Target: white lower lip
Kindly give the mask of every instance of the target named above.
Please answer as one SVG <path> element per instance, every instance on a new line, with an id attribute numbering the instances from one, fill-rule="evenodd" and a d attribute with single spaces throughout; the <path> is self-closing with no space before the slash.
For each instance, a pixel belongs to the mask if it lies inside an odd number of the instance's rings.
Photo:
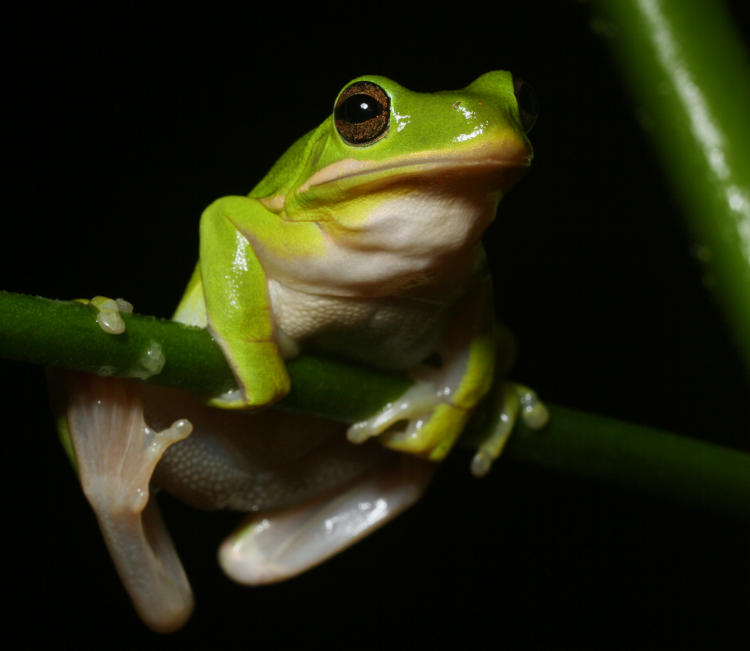
<path id="1" fill-rule="evenodd" d="M 381 165 L 372 161 L 361 161 L 354 159 L 345 159 L 332 164 L 314 174 L 299 188 L 299 192 L 304 192 L 313 187 L 317 187 L 328 183 L 385 172 L 393 172 L 398 173 L 399 169 L 411 168 L 421 172 L 426 172 L 432 170 L 455 170 L 475 167 L 488 169 L 517 168 L 528 167 L 530 163 L 530 156 L 522 159 L 508 160 L 490 157 L 467 157 L 450 158 L 440 157 L 411 158 L 407 157 L 397 162 Z"/>

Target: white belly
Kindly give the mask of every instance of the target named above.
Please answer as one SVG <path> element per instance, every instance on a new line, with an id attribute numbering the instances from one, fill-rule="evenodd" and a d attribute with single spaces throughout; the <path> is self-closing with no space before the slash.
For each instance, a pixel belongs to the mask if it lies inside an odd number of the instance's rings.
<path id="1" fill-rule="evenodd" d="M 382 368 L 402 369 L 414 366 L 434 352 L 442 331 L 447 307 L 444 302 L 404 297 L 373 297 L 359 298 L 317 295 L 292 289 L 273 280 L 269 280 L 269 292 L 275 324 L 282 338 L 289 338 L 305 348 L 331 353 Z"/>

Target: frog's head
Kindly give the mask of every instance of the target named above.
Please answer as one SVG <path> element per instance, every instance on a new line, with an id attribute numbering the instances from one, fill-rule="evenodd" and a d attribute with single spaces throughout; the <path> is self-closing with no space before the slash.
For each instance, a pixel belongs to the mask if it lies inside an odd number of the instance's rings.
<path id="1" fill-rule="evenodd" d="M 427 93 L 413 92 L 381 76 L 365 76 L 352 80 L 337 96 L 331 117 L 296 146 L 296 164 L 285 163 L 284 189 L 266 200 L 269 208 L 283 209 L 289 219 L 316 221 L 340 241 L 354 239 L 352 243 L 388 249 L 399 248 L 402 243 L 421 241 L 430 252 L 454 250 L 476 242 L 495 215 L 497 203 L 531 163 L 532 148 L 526 135 L 536 116 L 536 103 L 527 85 L 503 70 L 486 73 L 462 90 Z"/>

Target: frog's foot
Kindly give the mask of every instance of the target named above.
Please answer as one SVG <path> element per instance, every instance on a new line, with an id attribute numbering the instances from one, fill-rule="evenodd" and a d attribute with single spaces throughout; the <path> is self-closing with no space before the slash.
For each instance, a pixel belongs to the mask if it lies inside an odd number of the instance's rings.
<path id="1" fill-rule="evenodd" d="M 361 443 L 370 438 L 377 436 L 386 447 L 424 457 L 434 461 L 440 460 L 445 457 L 471 415 L 472 408 L 461 406 L 450 402 L 450 388 L 442 386 L 441 382 L 431 379 L 429 370 L 397 399 L 387 404 L 371 417 L 353 424 L 347 431 L 347 438 L 354 443 Z"/>
<path id="2" fill-rule="evenodd" d="M 426 489 L 437 465 L 409 456 L 386 453 L 381 460 L 362 476 L 337 489 L 322 496 L 292 507 L 263 512 L 250 517 L 242 526 L 223 543 L 219 551 L 220 564 L 229 577 L 240 583 L 251 585 L 267 584 L 290 578 L 320 563 L 348 547 L 381 526 L 416 502 Z"/>
<path id="3" fill-rule="evenodd" d="M 240 344 L 217 339 L 224 352 L 237 381 L 238 387 L 213 398 L 208 401 L 208 405 L 228 409 L 244 409 L 263 406 L 273 403 L 286 395 L 290 388 L 290 380 L 283 360 L 279 352 L 278 344 L 274 341 L 261 341 L 251 342 L 245 341 Z"/>
<path id="4" fill-rule="evenodd" d="M 192 612 L 193 602 L 190 586 L 154 500 L 149 500 L 149 485 L 154 468 L 168 446 L 190 434 L 192 427 L 187 420 L 178 420 L 169 428 L 160 432 L 153 431 L 145 424 L 138 390 L 132 384 L 122 380 L 71 373 L 66 375 L 66 387 L 69 398 L 67 417 L 68 430 L 74 449 L 82 488 L 96 515 L 105 540 L 118 572 L 140 616 L 153 630 L 172 631 L 183 625 Z"/>
<path id="5" fill-rule="evenodd" d="M 500 455 L 517 421 L 519 414 L 524 423 L 532 429 L 539 429 L 545 426 L 549 418 L 548 410 L 538 398 L 534 391 L 522 385 L 511 382 L 503 381 L 495 393 L 490 408 L 491 428 L 480 444 L 478 449 L 471 462 L 471 471 L 475 476 L 480 477 L 488 473 L 493 463 Z"/>
<path id="6" fill-rule="evenodd" d="M 79 302 L 93 306 L 97 311 L 96 321 L 100 328 L 109 334 L 122 334 L 126 328 L 124 320 L 122 318 L 122 314 L 132 314 L 134 305 L 122 298 L 113 299 L 102 296 L 97 296 L 90 300 L 86 299 L 76 299 Z"/>
<path id="7" fill-rule="evenodd" d="M 429 413 L 436 407 L 434 386 L 428 382 L 418 381 L 394 401 L 388 403 L 374 415 L 364 420 L 355 423 L 348 428 L 347 437 L 351 443 L 361 443 L 384 432 L 390 427 L 399 422 L 409 420 L 409 427 L 418 428 L 418 421 L 414 418 Z"/>

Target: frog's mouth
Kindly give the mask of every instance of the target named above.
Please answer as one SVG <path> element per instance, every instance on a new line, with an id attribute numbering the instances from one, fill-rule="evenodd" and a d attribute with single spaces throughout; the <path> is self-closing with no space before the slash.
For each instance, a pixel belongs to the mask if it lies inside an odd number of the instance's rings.
<path id="1" fill-rule="evenodd" d="M 341 189 L 352 186 L 389 185 L 420 177 L 435 179 L 457 176 L 463 178 L 490 179 L 486 184 L 493 189 L 503 189 L 511 186 L 530 165 L 532 158 L 531 148 L 524 141 L 516 141 L 511 144 L 478 146 L 464 151 L 432 151 L 409 154 L 384 161 L 344 159 L 331 164 L 311 175 L 297 190 L 300 194 L 335 183 Z"/>

